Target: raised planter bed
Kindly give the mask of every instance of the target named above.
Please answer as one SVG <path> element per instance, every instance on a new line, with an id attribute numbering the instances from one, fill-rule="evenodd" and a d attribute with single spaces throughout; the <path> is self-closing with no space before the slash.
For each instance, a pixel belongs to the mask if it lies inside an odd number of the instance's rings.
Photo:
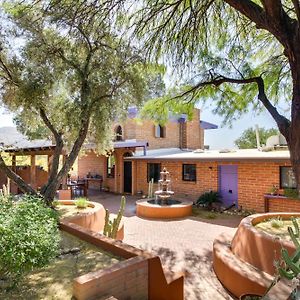
<path id="1" fill-rule="evenodd" d="M 0 299 L 17 299 L 53 299 L 60 300 L 71 299 L 73 294 L 73 280 L 77 277 L 90 272 L 102 270 L 112 266 L 125 259 L 116 256 L 61 230 L 61 255 L 56 258 L 47 266 L 41 269 L 34 270 L 24 275 L 20 281 L 17 287 L 5 293 L 2 298 L 0 288 Z"/>
<path id="2" fill-rule="evenodd" d="M 61 219 L 65 220 L 83 227 L 92 231 L 102 233 L 104 228 L 105 222 L 105 208 L 100 203 L 92 202 L 88 202 L 88 207 L 84 209 L 77 208 L 75 204 L 76 201 L 70 200 L 59 200 L 56 208 L 61 214 Z M 124 236 L 124 222 L 121 221 L 118 231 L 117 236 L 117 240 L 123 240 Z"/>
<path id="3" fill-rule="evenodd" d="M 266 194 L 264 196 L 265 212 L 300 212 L 300 199 L 290 198 L 280 195 L 276 195 Z"/>
<path id="4" fill-rule="evenodd" d="M 265 232 L 255 227 L 255 225 L 267 219 L 276 218 L 288 219 L 291 217 L 300 217 L 300 213 L 268 213 L 264 214 L 258 214 L 247 217 L 242 220 L 234 237 L 226 236 L 222 235 L 214 241 L 213 254 L 213 264 L 215 272 L 222 284 L 237 297 L 247 294 L 263 295 L 266 290 L 272 281 L 276 270 L 274 266 L 274 261 L 279 261 L 282 247 L 286 248 L 291 255 L 295 250 L 293 243 L 287 240 L 279 239 L 276 235 Z"/>

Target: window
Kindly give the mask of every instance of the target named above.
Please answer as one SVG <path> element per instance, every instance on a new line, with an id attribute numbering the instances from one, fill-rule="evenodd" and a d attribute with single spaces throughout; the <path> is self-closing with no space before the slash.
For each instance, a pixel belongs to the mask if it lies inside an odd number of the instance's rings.
<path id="1" fill-rule="evenodd" d="M 296 182 L 293 170 L 292 171 L 292 167 L 280 167 L 280 188 L 296 188 Z"/>
<path id="2" fill-rule="evenodd" d="M 164 127 L 160 125 L 155 125 L 155 137 L 158 138 L 164 138 L 165 136 L 165 127 Z"/>
<path id="3" fill-rule="evenodd" d="M 183 164 L 182 173 L 182 180 L 185 181 L 196 181 L 196 165 L 194 164 Z"/>
<path id="4" fill-rule="evenodd" d="M 147 166 L 147 181 L 150 182 L 153 177 L 155 183 L 157 183 L 160 178 L 161 166 L 161 164 L 159 163 L 148 163 Z"/>
<path id="5" fill-rule="evenodd" d="M 123 133 L 122 128 L 120 125 L 118 125 L 115 130 L 115 140 L 118 141 L 122 141 L 123 137 Z"/>
<path id="6" fill-rule="evenodd" d="M 115 174 L 115 159 L 113 155 L 112 155 L 108 157 L 107 158 L 107 177 L 112 178 L 114 178 Z"/>

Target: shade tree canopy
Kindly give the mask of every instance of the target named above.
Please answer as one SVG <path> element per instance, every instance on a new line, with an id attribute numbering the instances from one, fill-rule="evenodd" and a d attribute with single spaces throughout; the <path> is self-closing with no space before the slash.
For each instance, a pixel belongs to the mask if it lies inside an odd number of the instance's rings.
<path id="1" fill-rule="evenodd" d="M 141 103 L 151 95 L 150 81 L 158 76 L 156 65 L 146 64 L 143 54 L 138 48 L 131 45 L 120 27 L 113 26 L 116 21 L 114 6 L 110 6 L 108 1 L 98 1 L 94 3 L 86 1 L 66 1 L 8 1 L 1 9 L 7 20 L 2 19 L 1 45 L 0 58 L 0 78 L 1 100 L 6 107 L 16 113 L 16 119 L 19 129 L 30 137 L 47 136 L 55 141 L 56 147 L 48 181 L 41 191 L 46 200 L 51 202 L 62 179 L 71 168 L 85 140 L 95 142 L 99 151 L 110 147 L 111 134 L 110 126 L 116 117 L 126 113 L 129 105 Z M 24 192 L 35 193 L 35 191 L 5 165 L 4 161 L 0 157 L 0 167 L 9 177 L 15 181 Z M 59 169 L 59 156 L 64 148 L 68 150 L 68 156 L 61 169 Z M 11 31 L 4 27 L 9 22 Z"/>
<path id="2" fill-rule="evenodd" d="M 172 95 L 176 102 L 191 103 L 201 100 L 214 99 L 214 112 L 223 116 L 227 123 L 239 117 L 241 113 L 252 111 L 259 112 L 264 109 L 268 111 L 275 121 L 280 131 L 286 138 L 290 152 L 292 165 L 300 189 L 300 22 L 300 2 L 296 0 L 246 0 L 186 1 L 144 0 L 142 6 L 138 8 L 134 18 L 135 32 L 146 46 L 152 58 L 165 60 L 177 71 L 182 79 L 181 84 L 176 86 L 177 91 Z M 279 102 L 286 104 L 287 111 L 281 109 Z"/>
<path id="3" fill-rule="evenodd" d="M 240 149 L 246 149 L 257 148 L 258 146 L 257 144 L 256 129 L 251 127 L 245 130 L 244 130 L 240 137 L 234 141 L 235 145 Z M 279 131 L 278 130 L 274 128 L 266 129 L 262 127 L 258 129 L 259 138 L 261 146 L 262 145 L 266 145 L 266 142 L 269 137 L 274 135 L 278 135 Z"/>

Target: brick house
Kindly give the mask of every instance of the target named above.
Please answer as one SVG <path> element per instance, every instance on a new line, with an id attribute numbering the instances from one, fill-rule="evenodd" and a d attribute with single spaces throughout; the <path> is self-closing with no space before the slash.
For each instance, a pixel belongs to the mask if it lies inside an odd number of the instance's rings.
<path id="1" fill-rule="evenodd" d="M 166 149 L 158 151 L 149 151 L 146 156 L 135 156 L 125 158 L 125 161 L 130 161 L 132 165 L 133 174 L 136 174 L 133 180 L 132 189 L 133 194 L 140 193 L 146 194 L 148 189 L 148 182 L 152 177 L 156 183 L 154 189 L 158 188 L 157 181 L 159 177 L 159 173 L 165 166 L 171 175 L 171 188 L 175 193 L 175 197 L 182 199 L 187 198 L 195 201 L 202 193 L 212 190 L 220 192 L 224 205 L 227 206 L 234 204 L 245 209 L 250 209 L 259 212 L 264 211 L 265 202 L 264 195 L 269 192 L 274 185 L 279 187 L 281 192 L 286 188 L 295 188 L 295 183 L 290 165 L 289 154 L 288 150 L 264 152 L 256 149 L 238 150 L 227 153 L 222 153 L 222 151 L 209 150 L 205 151 L 185 151 L 178 149 Z"/>
<path id="2" fill-rule="evenodd" d="M 118 193 L 133 193 L 133 188 L 137 176 L 135 169 L 133 169 L 130 161 L 125 160 L 126 157 L 132 157 L 136 151 L 142 148 L 143 155 L 146 155 L 147 151 L 155 149 L 167 149 L 171 148 L 186 149 L 204 149 L 204 129 L 218 128 L 216 125 L 206 122 L 200 120 L 200 110 L 195 108 L 193 119 L 189 121 L 185 115 L 170 116 L 169 121 L 163 126 L 156 124 L 150 120 L 140 120 L 136 118 L 138 113 L 137 108 L 131 108 L 128 113 L 128 117 L 125 121 L 113 123 L 113 129 L 115 136 L 114 151 L 107 155 L 98 155 L 93 149 L 93 145 L 87 146 L 85 153 L 79 157 L 71 173 L 73 178 L 78 178 L 95 177 L 88 179 L 89 185 L 95 188 L 101 186 L 110 191 Z M 101 177 L 101 182 L 95 180 Z"/>

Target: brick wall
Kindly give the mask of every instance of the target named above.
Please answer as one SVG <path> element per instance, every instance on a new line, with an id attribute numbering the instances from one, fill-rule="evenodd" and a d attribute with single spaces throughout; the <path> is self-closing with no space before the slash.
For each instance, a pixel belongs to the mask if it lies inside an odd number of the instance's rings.
<path id="1" fill-rule="evenodd" d="M 299 212 L 300 210 L 300 201 L 299 199 L 295 199 L 283 197 L 271 196 L 270 197 L 269 195 L 265 197 L 266 205 L 266 212 Z"/>
<path id="2" fill-rule="evenodd" d="M 90 151 L 78 157 L 78 175 L 80 178 L 84 178 L 90 172 L 93 176 L 97 174 L 103 176 L 104 176 L 104 173 L 106 161 L 106 157 L 102 155 L 97 155 L 94 151 Z"/>
<path id="3" fill-rule="evenodd" d="M 155 122 L 148 120 L 144 120 L 128 119 L 124 122 L 120 123 L 123 129 L 123 139 L 134 139 L 143 141 L 147 141 L 149 144 L 149 149 L 170 148 L 180 148 L 180 124 L 176 120 L 167 122 L 165 126 L 165 137 L 161 138 L 155 137 Z M 194 149 L 203 148 L 203 141 L 204 131 L 200 127 L 200 109 L 195 109 L 193 120 L 186 123 L 186 132 L 187 148 Z M 120 124 L 117 123 L 112 126 L 115 128 Z"/>
<path id="4" fill-rule="evenodd" d="M 204 145 L 203 140 L 204 130 L 200 128 L 200 111 L 197 109 L 194 110 L 193 120 L 189 121 L 186 123 L 187 143 L 187 148 L 190 149 L 196 149 L 203 148 Z"/>
<path id="5" fill-rule="evenodd" d="M 276 162 L 268 161 L 253 161 L 227 162 L 205 161 L 201 162 L 197 161 L 167 161 L 151 160 L 150 163 L 161 163 L 161 168 L 166 167 L 171 176 L 171 184 L 170 188 L 175 192 L 175 198 L 186 198 L 194 201 L 203 193 L 209 190 L 218 190 L 218 166 L 223 165 L 230 164 L 238 166 L 238 204 L 245 209 L 251 209 L 260 212 L 264 212 L 264 196 L 274 184 L 279 186 L 280 180 L 280 166 L 291 166 L 289 161 Z M 139 160 L 135 162 L 135 169 L 136 177 L 134 181 L 134 193 L 141 191 L 146 195 L 148 190 L 147 175 L 147 161 L 143 160 Z M 191 164 L 196 164 L 197 182 L 182 181 L 182 164 Z M 154 184 L 154 191 L 158 188 L 158 184 Z"/>
<path id="6" fill-rule="evenodd" d="M 175 192 L 175 197 L 186 198 L 190 199 L 194 201 L 203 193 L 211 189 L 216 190 L 218 181 L 217 164 L 214 162 L 207 162 L 201 163 L 194 161 L 165 161 L 151 160 L 150 163 L 161 163 L 161 169 L 165 168 L 170 172 L 171 180 L 170 189 Z M 147 161 L 137 161 L 136 166 L 136 181 L 135 192 L 139 191 L 143 191 L 144 194 L 147 194 L 148 189 L 147 176 Z M 182 164 L 196 164 L 196 170 L 197 182 L 182 181 Z M 158 189 L 158 184 L 154 184 L 154 190 Z"/>
<path id="7" fill-rule="evenodd" d="M 101 295 L 105 294 L 108 296 L 113 296 L 120 300 L 126 299 L 139 300 L 148 299 L 148 261 L 146 258 L 137 256 L 118 263 L 109 268 L 84 275 L 79 277 L 74 280 L 73 289 L 73 294 L 76 298 L 81 300 L 90 299 L 96 295 Z"/>

